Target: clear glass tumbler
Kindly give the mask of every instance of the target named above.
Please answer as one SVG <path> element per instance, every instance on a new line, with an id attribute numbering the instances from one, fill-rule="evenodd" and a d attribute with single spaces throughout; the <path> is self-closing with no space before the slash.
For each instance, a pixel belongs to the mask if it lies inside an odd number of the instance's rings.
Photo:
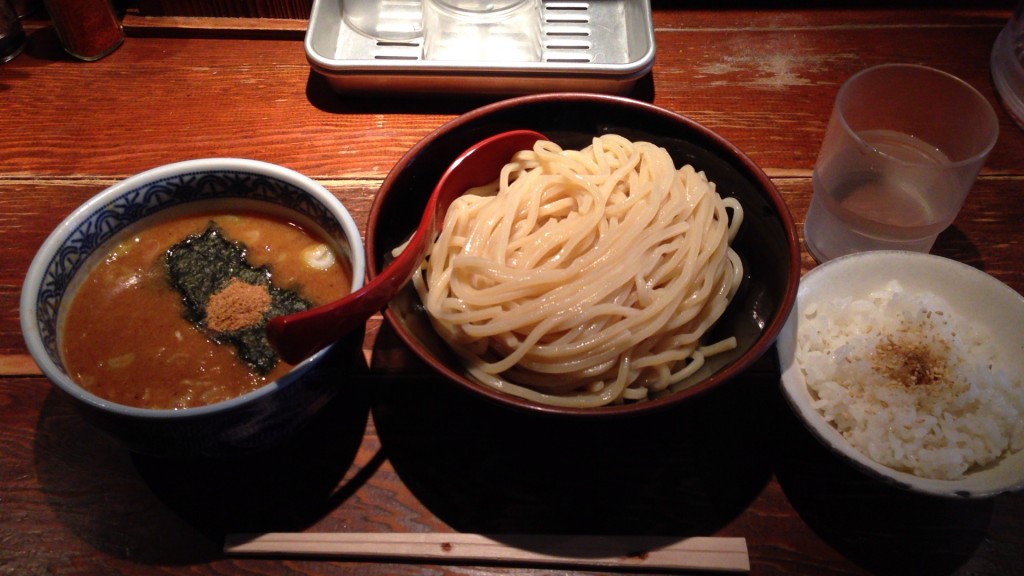
<path id="1" fill-rule="evenodd" d="M 542 0 L 424 0 L 424 59 L 435 61 L 531 62 L 540 61 L 542 54 L 541 36 L 542 32 Z"/>
<path id="2" fill-rule="evenodd" d="M 349 26 L 358 32 L 373 39 L 384 41 L 407 41 L 422 36 L 422 7 L 421 0 L 342 0 L 342 17 Z"/>
<path id="3" fill-rule="evenodd" d="M 938 234 L 953 222 L 998 136 L 998 119 L 989 101 L 969 84 L 947 73 L 920 65 L 888 64 L 865 69 L 848 79 L 839 91 L 813 174 L 813 195 L 804 226 L 805 247 L 820 262 L 858 251 L 887 249 L 929 252 Z"/>

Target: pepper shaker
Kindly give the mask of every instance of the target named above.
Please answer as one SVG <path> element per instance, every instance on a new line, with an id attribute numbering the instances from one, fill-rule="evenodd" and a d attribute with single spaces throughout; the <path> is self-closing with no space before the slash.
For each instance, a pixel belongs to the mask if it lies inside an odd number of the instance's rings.
<path id="1" fill-rule="evenodd" d="M 109 0 L 43 0 L 58 35 L 66 52 L 76 58 L 86 61 L 95 61 L 109 54 L 121 45 L 124 39 L 123 29 L 113 10 Z"/>

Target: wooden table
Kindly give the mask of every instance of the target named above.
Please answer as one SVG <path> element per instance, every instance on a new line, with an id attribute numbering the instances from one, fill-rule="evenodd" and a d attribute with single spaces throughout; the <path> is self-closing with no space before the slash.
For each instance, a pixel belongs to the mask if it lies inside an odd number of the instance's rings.
<path id="1" fill-rule="evenodd" d="M 1024 574 L 1024 494 L 973 502 L 928 498 L 897 491 L 856 472 L 817 444 L 793 417 L 779 395 L 777 370 L 769 354 L 758 370 L 685 407 L 647 420 L 577 425 L 509 413 L 454 391 L 413 361 L 378 317 L 371 322 L 364 348 L 372 368 L 345 389 L 306 433 L 269 453 L 218 461 L 167 461 L 131 454 L 88 426 L 40 374 L 26 352 L 18 326 L 18 299 L 26 267 L 48 232 L 78 204 L 119 179 L 161 164 L 196 157 L 241 156 L 282 164 L 323 182 L 364 226 L 374 192 L 398 157 L 436 127 L 483 102 L 395 98 L 358 100 L 335 95 L 305 60 L 301 31 L 265 34 L 169 32 L 139 27 L 113 55 L 91 64 L 67 60 L 46 22 L 29 23 L 30 44 L 24 54 L 0 68 L 0 539 L 0 574 L 471 574 L 528 573 L 514 566 L 445 566 L 341 560 L 224 557 L 223 534 L 233 531 L 571 533 L 741 536 L 748 540 L 753 574 Z M 1001 106 L 989 76 L 989 50 L 1013 7 L 1008 1 L 981 9 L 687 9 L 666 3 L 654 5 L 658 62 L 632 95 L 696 119 L 738 145 L 774 179 L 801 228 L 811 192 L 811 171 L 838 85 L 863 67 L 884 62 L 925 63 L 962 77 L 988 97 L 1000 114 L 1000 138 L 956 223 L 941 236 L 933 252 L 967 262 L 1024 293 L 1024 133 Z M 383 374 L 391 364 L 407 367 L 402 377 Z M 804 252 L 804 270 L 814 264 Z"/>

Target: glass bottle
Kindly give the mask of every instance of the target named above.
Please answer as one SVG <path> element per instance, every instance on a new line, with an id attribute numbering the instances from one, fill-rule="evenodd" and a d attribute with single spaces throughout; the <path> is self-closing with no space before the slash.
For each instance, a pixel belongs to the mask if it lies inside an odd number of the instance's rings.
<path id="1" fill-rule="evenodd" d="M 26 43 L 26 36 L 20 21 L 12 5 L 6 0 L 0 0 L 0 63 L 8 62 L 13 59 L 21 53 Z"/>
<path id="2" fill-rule="evenodd" d="M 58 36 L 66 52 L 75 58 L 86 61 L 95 61 L 111 53 L 122 44 L 124 37 L 122 26 L 114 12 L 109 0 L 44 0 L 45 5 Z"/>

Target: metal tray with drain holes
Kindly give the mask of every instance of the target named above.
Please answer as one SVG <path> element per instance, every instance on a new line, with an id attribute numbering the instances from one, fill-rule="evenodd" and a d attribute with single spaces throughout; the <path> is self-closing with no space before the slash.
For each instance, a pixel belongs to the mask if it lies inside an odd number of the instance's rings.
<path id="1" fill-rule="evenodd" d="M 462 60 L 432 61 L 424 58 L 422 35 L 408 40 L 396 41 L 377 40 L 359 33 L 349 26 L 343 17 L 342 0 L 315 0 L 305 39 L 305 50 L 312 69 L 325 76 L 334 91 L 344 94 L 390 94 L 512 95 L 559 91 L 582 91 L 625 95 L 653 66 L 655 51 L 654 34 L 649 0 L 542 0 L 541 55 L 537 61 L 509 62 Z"/>

